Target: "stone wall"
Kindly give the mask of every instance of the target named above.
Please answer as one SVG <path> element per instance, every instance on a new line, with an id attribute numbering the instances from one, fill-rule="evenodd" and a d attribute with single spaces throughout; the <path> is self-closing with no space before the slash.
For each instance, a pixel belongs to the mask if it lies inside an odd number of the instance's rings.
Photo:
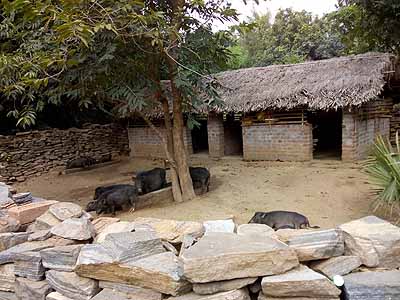
<path id="1" fill-rule="evenodd" d="M 161 143 L 159 136 L 149 127 L 134 127 L 128 129 L 129 135 L 129 143 L 131 151 L 131 155 L 135 157 L 152 158 L 166 158 L 164 148 Z M 185 127 L 184 142 L 186 146 L 188 154 L 192 154 L 193 152 L 191 133 L 189 129 Z M 158 130 L 166 137 L 166 129 L 163 127 L 158 127 Z"/>
<path id="2" fill-rule="evenodd" d="M 34 176 L 38 176 L 56 167 L 65 166 L 68 161 L 79 156 L 87 156 L 98 159 L 109 154 L 127 154 L 129 150 L 127 129 L 114 125 L 92 125 L 83 129 L 78 129 L 74 128 L 65 130 L 54 129 L 42 131 L 35 131 L 23 133 L 19 133 L 11 136 L 0 136 L 0 153 L 2 156 L 0 163 L 0 181 L 24 181 L 27 177 Z"/>
<path id="3" fill-rule="evenodd" d="M 301 125 L 269 125 L 261 124 L 259 125 L 243 126 L 243 152 L 245 160 L 271 160 L 294 161 L 306 161 L 312 159 L 312 129 L 309 124 Z"/>

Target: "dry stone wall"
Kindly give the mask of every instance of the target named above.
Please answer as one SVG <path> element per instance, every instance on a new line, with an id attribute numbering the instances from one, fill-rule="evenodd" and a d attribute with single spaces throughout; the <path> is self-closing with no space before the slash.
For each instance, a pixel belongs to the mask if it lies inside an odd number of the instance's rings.
<path id="1" fill-rule="evenodd" d="M 83 129 L 79 129 L 73 128 L 65 130 L 54 129 L 42 131 L 34 131 L 8 136 L 0 136 L 0 181 L 23 181 L 28 177 L 41 175 L 57 167 L 64 166 L 69 160 L 82 156 L 87 156 L 98 159 L 109 154 L 114 154 L 121 155 L 129 153 L 129 145 L 127 129 L 113 124 L 107 125 L 91 125 Z"/>

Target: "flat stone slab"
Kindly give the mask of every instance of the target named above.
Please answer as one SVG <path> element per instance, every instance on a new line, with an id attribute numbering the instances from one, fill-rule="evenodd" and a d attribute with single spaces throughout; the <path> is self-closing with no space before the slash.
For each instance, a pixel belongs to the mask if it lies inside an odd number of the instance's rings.
<path id="1" fill-rule="evenodd" d="M 209 295 L 200 295 L 193 293 L 186 294 L 181 296 L 168 298 L 170 299 L 168 300 L 250 300 L 250 298 L 248 292 L 244 289 L 239 289 L 241 290 L 236 290 Z"/>
<path id="2" fill-rule="evenodd" d="M 96 233 L 97 234 L 98 234 L 105 229 L 106 226 L 119 222 L 120 220 L 119 218 L 107 217 L 100 217 L 93 220 L 92 223 L 95 229 Z"/>
<path id="3" fill-rule="evenodd" d="M 67 297 L 78 300 L 90 300 L 93 296 L 99 292 L 98 281 L 87 278 L 82 277 L 73 272 L 64 272 L 51 270 L 46 273 L 46 279 L 52 288 L 61 294 Z"/>
<path id="4" fill-rule="evenodd" d="M 277 239 L 278 237 L 275 232 L 275 230 L 267 225 L 263 224 L 260 224 L 253 223 L 249 224 L 243 224 L 238 226 L 237 230 L 237 234 L 240 235 L 253 235 L 266 236 L 271 237 Z"/>
<path id="5" fill-rule="evenodd" d="M 357 256 L 341 256 L 335 257 L 325 260 L 312 262 L 310 266 L 313 270 L 317 271 L 332 279 L 336 275 L 345 275 L 351 272 L 361 266 L 361 259 Z"/>
<path id="6" fill-rule="evenodd" d="M 164 294 L 175 295 L 189 291 L 191 287 L 189 283 L 183 280 L 183 268 L 181 260 L 171 252 L 166 252 L 121 264 L 116 263 L 113 257 L 106 251 L 97 249 L 93 249 L 93 246 L 102 247 L 101 245 L 86 245 L 82 250 L 79 257 L 75 271 L 82 276 L 100 280 L 130 284 L 154 290 Z"/>
<path id="7" fill-rule="evenodd" d="M 92 298 L 92 300 L 138 300 L 147 300 L 147 298 L 131 298 L 130 295 L 122 292 L 116 291 L 106 288 L 105 288 Z"/>
<path id="8" fill-rule="evenodd" d="M 29 237 L 29 233 L 24 232 L 12 233 L 14 232 L 11 232 L 7 233 L 0 233 L 0 251 L 3 251 L 19 244 L 21 244 L 27 241 Z"/>
<path id="9" fill-rule="evenodd" d="M 52 214 L 48 211 L 45 212 L 45 213 L 38 217 L 34 223 L 35 224 L 35 228 L 40 230 L 49 229 L 61 223 L 61 221 L 59 220 Z"/>
<path id="10" fill-rule="evenodd" d="M 396 270 L 397 271 L 371 272 L 364 272 L 354 273 L 344 276 L 345 286 L 345 295 L 347 300 L 389 300 L 400 299 L 400 271 Z"/>
<path id="11" fill-rule="evenodd" d="M 83 212 L 82 208 L 78 205 L 74 203 L 68 202 L 59 202 L 49 207 L 49 212 L 55 216 L 58 220 L 63 221 L 64 221 L 71 218 L 78 218 L 82 216 Z"/>
<path id="12" fill-rule="evenodd" d="M 245 278 L 235 279 L 224 281 L 204 283 L 197 283 L 193 284 L 193 290 L 196 294 L 203 295 L 215 294 L 217 293 L 230 291 L 242 288 L 255 282 L 255 281 L 259 278 L 256 277 L 252 278 Z"/>
<path id="13" fill-rule="evenodd" d="M 34 232 L 29 235 L 28 241 L 44 241 L 48 239 L 53 236 L 50 230 L 51 229 L 44 229 L 46 230 L 42 230 L 36 231 Z"/>
<path id="14" fill-rule="evenodd" d="M 47 295 L 46 300 L 74 300 L 74 299 L 64 296 L 61 294 L 57 292 L 51 292 L 51 293 Z M 111 297 L 110 299 L 112 299 Z"/>
<path id="15" fill-rule="evenodd" d="M 381 267 L 393 269 L 400 267 L 400 228 L 375 216 L 369 216 L 338 226 L 343 232 L 345 243 L 345 251 L 346 255 L 350 255 L 359 256 L 363 264 L 369 267 Z"/>
<path id="16" fill-rule="evenodd" d="M 46 201 L 36 202 L 30 203 L 19 206 L 12 207 L 8 210 L 8 214 L 12 217 L 16 219 L 21 223 L 19 224 L 26 224 L 30 223 L 34 221 L 40 216 L 46 212 L 50 206 L 58 202 L 59 201 L 48 200 L 44 200 Z"/>
<path id="17" fill-rule="evenodd" d="M 25 252 L 24 253 L 20 253 L 16 255 L 14 266 L 14 271 L 16 276 L 27 278 L 36 281 L 40 281 L 44 278 L 45 270 L 42 264 L 42 260 L 39 252 Z"/>
<path id="18" fill-rule="evenodd" d="M 40 253 L 42 260 L 43 266 L 50 269 L 61 271 L 73 271 L 74 268 L 81 249 L 84 245 L 79 244 L 77 245 L 62 246 L 41 250 Z"/>
<path id="19" fill-rule="evenodd" d="M 54 235 L 62 237 L 67 239 L 85 241 L 83 240 L 88 240 L 95 237 L 96 233 L 94 228 L 92 224 L 89 219 L 83 218 L 70 218 L 53 227 L 50 232 Z"/>
<path id="20" fill-rule="evenodd" d="M 234 233 L 235 231 L 236 225 L 232 219 L 229 219 L 225 220 L 212 220 L 203 222 L 203 223 L 205 230 L 205 234 L 213 233 L 217 232 Z"/>
<path id="21" fill-rule="evenodd" d="M 15 261 L 17 254 L 24 253 L 24 252 L 39 251 L 43 249 L 49 248 L 57 246 L 61 246 L 74 244 L 74 241 L 69 240 L 57 237 L 53 237 L 45 241 L 26 242 L 15 246 L 1 252 L 0 253 L 0 264 L 11 263 Z"/>
<path id="22" fill-rule="evenodd" d="M 17 300 L 16 295 L 16 294 L 12 292 L 8 292 L 0 291 L 0 300 Z"/>
<path id="23" fill-rule="evenodd" d="M 131 232 L 135 230 L 135 224 L 132 222 L 120 221 L 122 222 L 115 222 L 104 226 L 100 231 L 98 229 L 97 234 L 98 234 L 95 240 L 96 240 L 97 243 L 102 243 L 107 235 L 113 233 L 127 232 Z"/>
<path id="24" fill-rule="evenodd" d="M 189 234 L 196 237 L 200 237 L 204 235 L 204 230 L 203 224 L 197 222 L 185 221 L 180 221 L 163 219 L 149 218 L 138 218 L 133 222 L 137 225 L 146 225 L 151 227 L 157 234 L 161 239 L 167 241 L 171 243 L 182 243 L 183 237 L 184 235 Z"/>
<path id="25" fill-rule="evenodd" d="M 136 300 L 140 300 L 144 299 L 149 300 L 160 300 L 164 299 L 162 294 L 158 292 L 153 290 L 140 287 L 126 284 L 112 282 L 106 281 L 100 281 L 99 284 L 100 288 L 104 289 L 108 289 L 109 291 L 126 294 L 129 295 L 129 299 Z M 114 298 L 109 298 L 112 299 Z"/>
<path id="26" fill-rule="evenodd" d="M 296 235 L 288 239 L 287 243 L 289 247 L 295 250 L 298 256 L 299 261 L 304 261 L 317 260 L 340 256 L 344 254 L 344 243 L 342 235 L 340 231 L 335 229 L 329 229 L 331 230 L 311 231 L 300 235 Z"/>
<path id="27" fill-rule="evenodd" d="M 314 271 L 303 265 L 300 265 L 299 267 L 284 274 L 272 276 L 264 277 L 261 283 L 263 294 L 270 297 L 311 297 L 320 298 L 338 297 L 341 292 L 331 281 L 324 276 Z"/>
<path id="28" fill-rule="evenodd" d="M 283 273 L 297 266 L 298 262 L 296 252 L 280 241 L 266 237 L 262 239 L 256 236 L 248 235 L 243 236 L 230 233 L 211 233 L 206 235 L 191 247 L 185 250 L 181 255 L 184 265 L 184 275 L 190 282 L 197 283 L 201 283 L 228 280 L 232 279 L 254 277 L 271 275 Z"/>
<path id="29" fill-rule="evenodd" d="M 0 291 L 10 292 L 14 292 L 15 290 L 15 277 L 16 279 L 14 272 L 14 264 L 7 264 L 3 265 L 0 265 Z"/>
<path id="30" fill-rule="evenodd" d="M 16 281 L 15 293 L 18 300 L 45 300 L 47 295 L 51 292 L 51 288 L 47 281 L 33 281 L 23 278 L 17 278 Z"/>
<path id="31" fill-rule="evenodd" d="M 288 297 L 282 298 L 270 297 L 266 296 L 261 293 L 260 293 L 257 299 L 258 300 L 338 300 L 341 298 L 337 297 L 327 297 L 329 298 L 324 297 L 320 298 L 322 297 L 314 298 L 316 297 Z"/>

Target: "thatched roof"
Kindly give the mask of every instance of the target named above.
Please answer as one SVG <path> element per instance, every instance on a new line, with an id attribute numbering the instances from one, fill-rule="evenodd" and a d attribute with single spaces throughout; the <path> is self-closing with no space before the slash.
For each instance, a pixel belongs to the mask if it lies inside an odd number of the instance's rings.
<path id="1" fill-rule="evenodd" d="M 305 106 L 311 109 L 317 109 L 326 110 L 357 106 L 374 99 L 381 93 L 390 75 L 393 75 L 395 57 L 389 54 L 375 53 L 367 53 L 367 54 L 336 58 L 290 65 L 275 65 L 266 67 L 250 68 L 224 72 L 216 75 L 223 87 L 220 93 L 225 105 L 221 107 L 221 111 L 240 112 L 258 111 L 268 109 L 291 109 L 297 107 Z"/>

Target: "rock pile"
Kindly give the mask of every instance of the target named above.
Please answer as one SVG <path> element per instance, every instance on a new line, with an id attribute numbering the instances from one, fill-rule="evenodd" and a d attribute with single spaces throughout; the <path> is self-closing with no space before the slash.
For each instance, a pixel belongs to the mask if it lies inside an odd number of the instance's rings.
<path id="1" fill-rule="evenodd" d="M 253 224 L 237 225 L 231 220 L 208 221 L 204 223 L 144 218 L 138 218 L 133 222 L 123 222 L 116 218 L 102 217 L 94 220 L 76 204 L 61 202 L 49 205 L 29 226 L 24 224 L 25 231 L 20 228 L 20 222 L 3 213 L 0 219 L 1 228 L 10 230 L 0 234 L 0 299 L 39 300 L 161 300 L 167 298 L 171 300 L 302 300 L 377 299 L 400 299 L 400 228 L 376 217 L 368 217 L 345 224 L 330 230 L 287 230 L 275 232 L 265 225 Z M 336 274 L 344 277 L 344 287 L 338 288 L 332 280 Z M 31 219 L 20 213 L 21 220 Z M 376 267 L 371 270 L 364 267 Z"/>

